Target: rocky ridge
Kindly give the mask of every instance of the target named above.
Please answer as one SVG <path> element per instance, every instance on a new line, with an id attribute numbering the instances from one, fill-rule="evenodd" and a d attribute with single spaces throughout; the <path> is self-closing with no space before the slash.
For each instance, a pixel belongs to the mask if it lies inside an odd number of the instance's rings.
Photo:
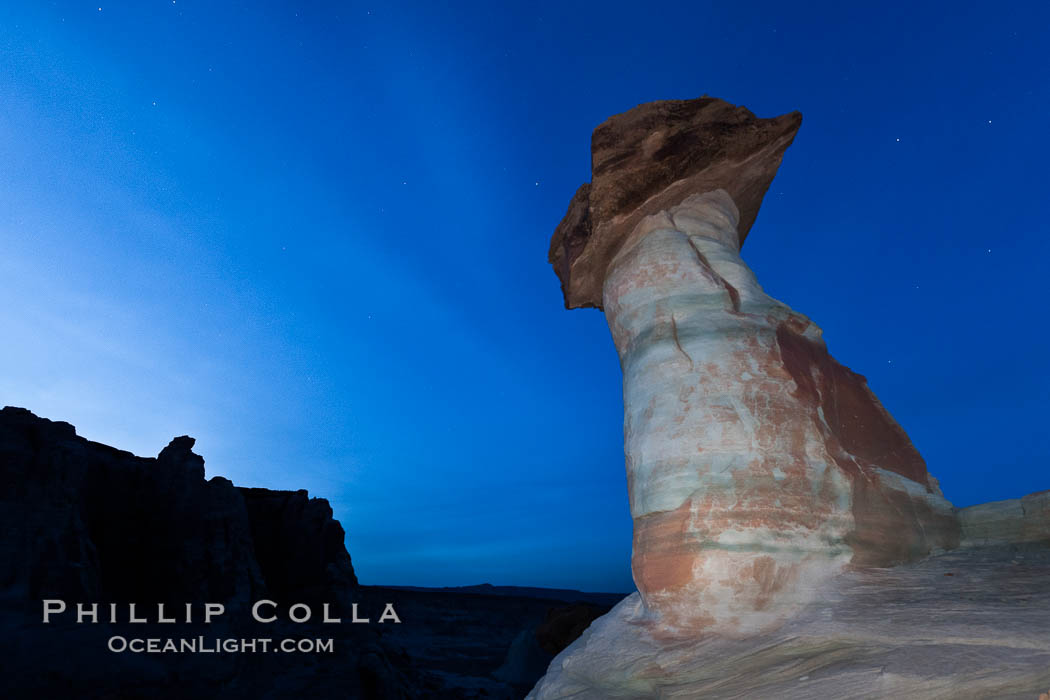
<path id="1" fill-rule="evenodd" d="M 262 597 L 299 602 L 334 596 L 357 583 L 349 554 L 343 544 L 344 533 L 325 499 L 309 498 L 308 493 L 237 487 L 221 476 L 205 480 L 204 459 L 193 452 L 194 438 L 177 437 L 154 458 L 144 458 L 76 436 L 74 426 L 37 417 L 25 409 L 6 407 L 0 411 L 0 461 L 3 465 L 0 493 L 0 540 L 5 556 L 0 557 L 0 588 L 18 591 L 30 599 L 63 598 L 70 600 L 133 600 L 148 592 L 150 602 L 222 602 L 234 610 Z"/>
<path id="2" fill-rule="evenodd" d="M 551 659 L 623 596 L 486 585 L 447 589 L 359 586 L 341 528 L 327 501 L 302 492 L 237 487 L 222 477 L 205 478 L 204 459 L 193 452 L 194 439 L 178 436 L 154 458 L 145 458 L 81 438 L 70 424 L 41 418 L 24 409 L 8 407 L 0 411 L 0 679 L 4 698 L 74 697 L 239 698 L 429 698 L 507 700 L 522 697 L 543 673 Z M 333 651 L 298 654 L 230 653 L 138 654 L 106 650 L 112 635 L 163 639 L 331 639 Z M 387 603 L 394 606 L 403 624 L 347 624 L 355 604 L 374 622 Z M 265 625 L 254 622 L 248 606 L 263 598 L 278 603 L 263 612 L 279 618 Z M 68 610 L 44 625 L 41 616 L 43 599 L 65 600 Z M 76 623 L 75 604 L 99 604 L 100 622 Z M 307 623 L 290 623 L 287 610 L 291 604 L 308 605 L 314 617 Z M 222 603 L 226 611 L 209 625 L 201 622 L 204 603 Z M 156 623 L 158 602 L 178 620 L 173 625 Z M 129 603 L 150 621 L 144 624 L 128 624 Z M 344 624 L 320 623 L 324 606 Z M 110 604 L 117 604 L 117 623 L 106 620 Z M 186 605 L 192 605 L 193 623 L 181 619 Z"/>
<path id="3" fill-rule="evenodd" d="M 154 458 L 145 458 L 79 437 L 71 424 L 39 418 L 23 408 L 0 409 L 0 675 L 5 681 L 7 697 L 122 697 L 148 693 L 154 697 L 287 697 L 313 689 L 314 696 L 405 698 L 418 696 L 407 663 L 368 626 L 292 625 L 285 616 L 273 625 L 257 625 L 250 616 L 250 604 L 263 599 L 276 601 L 279 611 L 292 604 L 332 605 L 333 614 L 348 616 L 358 585 L 340 526 L 326 501 L 296 492 L 237 487 L 221 476 L 205 480 L 204 459 L 192 451 L 194 439 L 178 436 Z M 330 662 L 320 665 L 316 656 L 241 654 L 140 655 L 107 651 L 107 639 L 113 634 L 141 637 L 336 638 L 335 652 Z M 42 600 L 63 600 L 72 611 L 76 603 L 117 603 L 123 620 L 117 623 L 77 624 L 71 614 L 41 625 Z M 197 618 L 192 624 L 149 624 L 125 624 L 129 602 L 148 612 L 164 602 L 169 612 L 195 606 Z M 210 625 L 199 624 L 205 602 L 225 605 L 225 613 Z"/>

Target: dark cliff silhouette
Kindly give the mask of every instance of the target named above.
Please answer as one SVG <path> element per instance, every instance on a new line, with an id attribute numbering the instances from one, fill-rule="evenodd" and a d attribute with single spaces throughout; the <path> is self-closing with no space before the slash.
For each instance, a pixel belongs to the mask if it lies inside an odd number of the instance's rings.
<path id="1" fill-rule="evenodd" d="M 522 696 L 543 673 L 553 654 L 573 641 L 592 619 L 612 605 L 594 605 L 559 613 L 558 604 L 576 600 L 574 592 L 509 589 L 502 595 L 484 595 L 472 590 L 391 589 L 358 584 L 340 525 L 326 500 L 307 496 L 307 492 L 236 487 L 221 476 L 205 479 L 204 459 L 193 452 L 194 438 L 178 436 L 154 458 L 145 458 L 79 437 L 71 424 L 39 418 L 26 409 L 9 407 L 0 410 L 0 674 L 5 697 L 158 698 L 272 698 L 308 696 L 319 698 L 509 698 Z M 206 638 L 333 639 L 330 653 L 139 653 L 109 651 L 108 640 L 117 635 L 127 638 Z M 255 622 L 250 607 L 259 599 L 277 603 L 263 612 L 278 617 L 272 624 Z M 77 622 L 76 603 L 98 604 L 98 622 Z M 64 600 L 67 610 L 42 623 L 43 600 Z M 302 625 L 289 620 L 288 608 L 296 603 L 309 607 L 312 619 Z M 222 604 L 226 612 L 205 625 L 202 619 L 205 602 Z M 393 604 L 403 623 L 377 624 L 387 602 Z M 355 603 L 371 624 L 352 624 Z M 158 623 L 158 603 L 176 623 Z M 147 623 L 130 623 L 128 603 Z M 324 605 L 341 623 L 322 622 Z M 116 622 L 109 621 L 110 604 L 116 604 Z"/>

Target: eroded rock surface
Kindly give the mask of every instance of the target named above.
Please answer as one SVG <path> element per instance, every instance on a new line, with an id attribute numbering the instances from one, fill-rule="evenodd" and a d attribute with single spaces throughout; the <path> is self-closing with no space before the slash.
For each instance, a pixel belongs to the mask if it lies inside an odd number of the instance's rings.
<path id="1" fill-rule="evenodd" d="M 909 561 L 958 545 L 959 524 L 913 444 L 858 375 L 832 359 L 814 322 L 767 295 L 740 256 L 740 245 L 755 218 L 761 199 L 801 121 L 797 113 L 766 120 L 720 101 L 704 98 L 692 102 L 643 105 L 600 126 L 594 136 L 594 181 L 578 193 L 552 241 L 552 259 L 570 307 L 592 303 L 590 280 L 601 280 L 601 301 L 623 368 L 628 490 L 634 526 L 633 573 L 654 633 L 685 638 L 709 631 L 738 636 L 775 627 L 809 601 L 818 583 L 849 565 L 883 566 Z"/>
<path id="2" fill-rule="evenodd" d="M 552 662 L 547 674 L 528 697 L 532 700 L 639 700 L 653 698 L 776 698 L 780 700 L 899 698 L 922 700 L 969 698 L 1033 700 L 1050 688 L 1050 591 L 1050 547 L 961 549 L 917 563 L 890 568 L 857 569 L 822 583 L 813 601 L 775 632 L 737 640 L 715 635 L 671 642 L 652 633 L 641 598 L 634 594 L 593 624 L 582 636 Z"/>
<path id="3" fill-rule="evenodd" d="M 832 358 L 814 322 L 767 295 L 740 256 L 740 247 L 799 120 L 795 114 L 764 121 L 739 108 L 705 98 L 687 105 L 654 102 L 613 118 L 594 132 L 595 181 L 579 189 L 552 240 L 551 261 L 562 283 L 567 307 L 600 306 L 605 313 L 623 368 L 627 481 L 634 528 L 633 573 L 639 590 L 592 624 L 575 643 L 557 656 L 529 697 L 535 700 L 630 698 L 1034 698 L 1050 689 L 1050 588 L 1050 492 L 963 509 L 951 508 L 908 437 L 858 375 Z M 736 128 L 727 128 L 716 114 L 737 116 Z"/>

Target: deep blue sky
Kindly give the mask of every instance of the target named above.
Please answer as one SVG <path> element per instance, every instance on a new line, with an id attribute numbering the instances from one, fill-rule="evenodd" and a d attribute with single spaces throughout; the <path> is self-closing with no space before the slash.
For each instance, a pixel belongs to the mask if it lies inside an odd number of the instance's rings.
<path id="1" fill-rule="evenodd" d="M 156 2 L 4 3 L 0 20 L 0 401 L 74 423 L 81 435 L 150 456 L 177 434 L 195 435 L 209 470 L 241 485 L 305 489 L 331 500 L 362 582 L 417 585 L 512 584 L 629 591 L 630 528 L 623 471 L 620 372 L 602 314 L 565 310 L 546 256 L 549 237 L 577 186 L 589 178 L 589 134 L 604 118 L 648 100 L 716 95 L 766 116 L 801 109 L 804 119 L 743 251 L 767 291 L 818 321 L 836 358 L 860 372 L 912 437 L 953 503 L 967 505 L 1050 488 L 1046 367 L 1050 78 L 1050 11 L 1045 3 L 943 4 L 762 3 L 408 4 Z"/>

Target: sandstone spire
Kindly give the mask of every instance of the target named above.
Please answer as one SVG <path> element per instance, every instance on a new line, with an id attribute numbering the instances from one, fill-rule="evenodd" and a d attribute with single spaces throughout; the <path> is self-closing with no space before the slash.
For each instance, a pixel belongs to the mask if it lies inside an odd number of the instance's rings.
<path id="1" fill-rule="evenodd" d="M 739 253 L 765 193 L 802 120 L 797 112 L 766 120 L 716 98 L 649 103 L 613 117 L 597 128 L 592 139 L 593 179 L 578 190 L 552 239 L 550 259 L 561 281 L 567 307 L 603 308 L 623 367 L 627 477 L 634 532 L 633 573 L 650 622 L 664 635 L 689 636 L 705 630 L 736 636 L 775 626 L 808 601 L 818 583 L 849 565 L 886 565 L 911 560 L 957 544 L 959 524 L 911 441 L 867 387 L 865 379 L 832 359 L 814 322 L 765 294 Z"/>

